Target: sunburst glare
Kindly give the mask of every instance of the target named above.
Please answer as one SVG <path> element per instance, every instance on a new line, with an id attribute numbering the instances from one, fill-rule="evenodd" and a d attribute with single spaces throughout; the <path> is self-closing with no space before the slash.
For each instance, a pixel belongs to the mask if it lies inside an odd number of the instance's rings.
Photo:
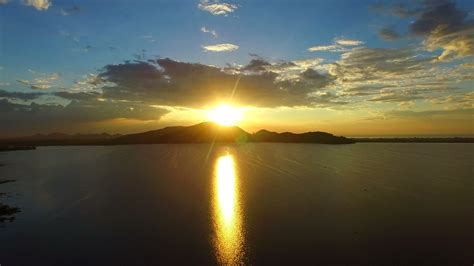
<path id="1" fill-rule="evenodd" d="M 243 117 L 243 113 L 240 109 L 227 105 L 220 105 L 214 109 L 210 110 L 208 114 L 208 119 L 213 122 L 217 123 L 223 126 L 231 126 L 235 125 L 240 121 L 241 121 Z"/>

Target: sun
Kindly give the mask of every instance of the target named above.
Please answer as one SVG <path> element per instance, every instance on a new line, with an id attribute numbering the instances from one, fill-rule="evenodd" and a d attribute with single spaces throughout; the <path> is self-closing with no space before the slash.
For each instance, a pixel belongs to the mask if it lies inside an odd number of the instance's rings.
<path id="1" fill-rule="evenodd" d="M 214 109 L 210 110 L 208 114 L 208 119 L 211 121 L 223 126 L 231 126 L 235 125 L 240 121 L 242 120 L 243 116 L 243 115 L 242 111 L 234 107 L 227 105 L 220 105 Z"/>

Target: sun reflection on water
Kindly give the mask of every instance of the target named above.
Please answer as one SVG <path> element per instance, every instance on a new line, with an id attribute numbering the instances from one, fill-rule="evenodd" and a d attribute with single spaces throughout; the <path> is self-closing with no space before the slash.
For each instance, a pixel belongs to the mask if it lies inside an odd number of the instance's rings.
<path id="1" fill-rule="evenodd" d="M 225 155 L 218 158 L 216 162 L 215 168 L 213 206 L 214 204 L 214 217 L 215 237 L 214 242 L 216 250 L 217 258 L 220 264 L 230 265 L 243 264 L 244 248 L 244 239 L 242 227 L 242 217 L 240 207 L 239 196 L 238 181 L 234 159 L 232 155 Z"/>

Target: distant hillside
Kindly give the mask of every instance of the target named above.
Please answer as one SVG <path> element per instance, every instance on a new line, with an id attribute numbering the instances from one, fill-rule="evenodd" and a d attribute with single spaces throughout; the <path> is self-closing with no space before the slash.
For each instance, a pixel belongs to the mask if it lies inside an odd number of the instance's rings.
<path id="1" fill-rule="evenodd" d="M 207 122 L 187 127 L 169 127 L 157 130 L 142 133 L 126 135 L 111 140 L 110 144 L 134 144 L 157 143 L 208 143 L 213 142 L 234 143 L 257 142 L 273 142 L 296 143 L 312 143 L 335 144 L 347 144 L 355 142 L 344 137 L 336 137 L 331 134 L 322 132 L 311 132 L 300 134 L 288 133 L 278 133 L 262 130 L 254 134 L 250 134 L 237 126 L 229 127 L 224 127 L 211 122 Z"/>
<path id="2" fill-rule="evenodd" d="M 85 135 L 80 134 L 70 135 L 60 133 L 56 133 L 45 135 L 38 134 L 33 136 L 21 138 L 0 140 L 0 147 L 2 146 L 9 150 L 19 147 L 25 148 L 26 147 L 60 145 L 114 145 L 137 144 L 172 143 L 209 143 L 213 142 L 224 143 L 268 142 L 299 143 L 343 144 L 355 143 L 353 140 L 323 132 L 310 132 L 299 134 L 289 133 L 291 132 L 279 133 L 272 132 L 265 130 L 261 130 L 254 134 L 250 134 L 237 126 L 226 127 L 210 122 L 206 122 L 190 126 L 180 126 L 170 127 L 141 133 L 124 135 L 95 134 Z"/>
<path id="3" fill-rule="evenodd" d="M 334 144 L 348 144 L 355 143 L 355 141 L 344 137 L 340 137 L 324 132 L 309 132 L 298 134 L 292 133 L 290 132 L 278 133 L 265 130 L 261 130 L 251 135 L 251 140 L 255 142 L 268 142 L 291 143 L 311 143 Z"/>
<path id="4" fill-rule="evenodd" d="M 225 142 L 229 143 L 236 142 L 246 142 L 251 135 L 242 129 L 236 126 L 230 127 L 225 127 L 209 122 L 202 123 L 187 127 L 180 126 L 174 127 L 169 127 L 157 130 L 142 133 L 125 135 L 117 138 L 111 141 L 110 144 L 137 144 L 160 143 L 196 143 Z"/>

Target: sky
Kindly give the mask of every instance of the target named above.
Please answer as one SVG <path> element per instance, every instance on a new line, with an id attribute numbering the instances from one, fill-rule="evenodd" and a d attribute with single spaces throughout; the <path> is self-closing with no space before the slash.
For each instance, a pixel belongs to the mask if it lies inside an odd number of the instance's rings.
<path id="1" fill-rule="evenodd" d="M 184 0 L 180 1 L 98 0 L 0 0 L 0 137 L 11 137 L 53 132 L 76 133 L 131 133 L 178 125 L 190 125 L 205 121 L 209 118 L 209 110 L 225 103 L 242 112 L 242 119 L 237 125 L 250 132 L 264 129 L 282 132 L 326 131 L 337 135 L 362 136 L 474 135 L 474 0 L 343 1 L 261 0 Z"/>

